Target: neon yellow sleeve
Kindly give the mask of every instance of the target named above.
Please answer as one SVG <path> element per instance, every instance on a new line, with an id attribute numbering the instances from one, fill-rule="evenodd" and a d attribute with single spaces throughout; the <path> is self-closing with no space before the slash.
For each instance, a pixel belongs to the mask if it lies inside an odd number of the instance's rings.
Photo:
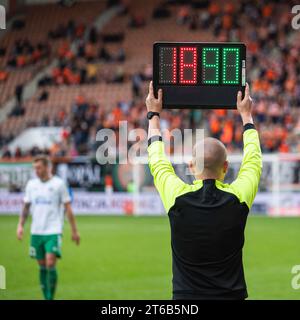
<path id="1" fill-rule="evenodd" d="M 150 171 L 154 179 L 154 184 L 159 193 L 165 209 L 167 213 L 170 208 L 174 205 L 176 198 L 181 194 L 185 193 L 187 185 L 175 174 L 174 169 L 169 159 L 166 157 L 164 149 L 164 143 L 161 141 L 155 141 L 148 147 L 149 163 Z"/>
<path id="2" fill-rule="evenodd" d="M 230 185 L 236 195 L 238 195 L 240 201 L 246 203 L 250 210 L 257 192 L 261 174 L 262 170 L 262 155 L 260 145 L 259 138 L 257 130 L 253 129 L 248 129 L 243 132 L 244 152 L 243 159 L 238 175 L 237 179 Z"/>

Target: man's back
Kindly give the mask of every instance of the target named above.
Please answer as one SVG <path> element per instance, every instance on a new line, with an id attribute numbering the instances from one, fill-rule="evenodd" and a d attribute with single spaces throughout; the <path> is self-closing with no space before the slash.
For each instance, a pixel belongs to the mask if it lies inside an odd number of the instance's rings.
<path id="1" fill-rule="evenodd" d="M 199 182 L 201 188 L 196 191 L 187 193 L 177 198 L 174 205 L 168 213 L 170 221 L 173 264 L 173 299 L 186 299 L 193 298 L 206 299 L 210 297 L 214 299 L 220 298 L 225 299 L 242 299 L 247 297 L 247 293 L 242 262 L 242 250 L 244 242 L 244 230 L 248 212 L 248 208 L 245 204 L 240 202 L 237 196 L 228 191 L 230 187 L 212 179 Z"/>
<path id="2" fill-rule="evenodd" d="M 247 124 L 244 128 L 243 140 L 244 144 L 244 158 L 237 179 L 231 184 L 225 184 L 215 179 L 195 180 L 193 185 L 188 185 L 177 177 L 171 164 L 165 155 L 163 141 L 155 141 L 148 147 L 150 169 L 153 176 L 155 185 L 158 190 L 170 220 L 173 263 L 173 299 L 219 299 L 243 299 L 247 297 L 247 293 L 242 262 L 242 250 L 244 242 L 244 230 L 248 213 L 251 207 L 258 189 L 262 166 L 262 159 L 258 134 L 252 124 Z"/>

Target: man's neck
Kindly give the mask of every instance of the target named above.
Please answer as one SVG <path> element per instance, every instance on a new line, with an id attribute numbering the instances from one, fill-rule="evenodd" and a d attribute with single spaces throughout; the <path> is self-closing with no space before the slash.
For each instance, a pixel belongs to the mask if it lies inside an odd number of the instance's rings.
<path id="1" fill-rule="evenodd" d="M 194 177 L 198 180 L 212 180 L 210 179 L 222 181 L 225 180 L 220 177 L 216 175 L 199 175 Z"/>
<path id="2" fill-rule="evenodd" d="M 52 177 L 52 175 L 47 175 L 45 176 L 41 178 L 40 177 L 41 182 L 45 182 L 49 181 Z"/>

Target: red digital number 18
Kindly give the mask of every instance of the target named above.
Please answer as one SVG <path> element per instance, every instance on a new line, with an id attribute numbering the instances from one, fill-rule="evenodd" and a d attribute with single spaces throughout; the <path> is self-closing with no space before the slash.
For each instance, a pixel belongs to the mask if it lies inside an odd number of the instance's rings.
<path id="1" fill-rule="evenodd" d="M 196 84 L 197 80 L 197 48 L 195 47 L 180 47 L 180 51 L 179 70 L 180 75 L 179 79 L 180 84 Z M 186 59 L 190 60 L 190 56 L 188 55 L 192 55 L 192 61 L 186 61 L 188 60 Z M 189 74 L 188 80 L 186 77 L 186 74 L 189 69 L 188 75 Z"/>

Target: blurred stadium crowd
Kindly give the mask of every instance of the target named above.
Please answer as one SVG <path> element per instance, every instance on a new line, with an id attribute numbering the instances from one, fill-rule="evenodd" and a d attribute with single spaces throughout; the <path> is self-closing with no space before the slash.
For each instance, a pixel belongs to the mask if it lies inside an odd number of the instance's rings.
<path id="1" fill-rule="evenodd" d="M 154 41 L 241 41 L 247 44 L 247 77 L 252 86 L 252 93 L 255 103 L 255 120 L 259 129 L 264 152 L 300 152 L 300 33 L 291 28 L 291 8 L 296 1 L 167 1 L 154 0 L 145 2 L 125 1 L 78 3 L 68 9 L 57 5 L 28 6 L 24 20 L 17 21 L 0 41 L 0 74 L 1 106 L 15 94 L 16 104 L 6 120 L 0 123 L 0 146 L 3 158 L 23 158 L 43 151 L 55 156 L 94 155 L 98 145 L 95 138 L 99 129 L 110 128 L 118 132 L 119 120 L 128 120 L 129 128 L 146 128 L 147 124 L 144 103 L 148 83 L 152 76 L 152 45 Z M 175 110 L 163 112 L 163 128 L 198 128 L 202 126 L 207 130 L 207 134 L 221 139 L 231 152 L 240 151 L 242 144 L 242 129 L 237 112 L 224 110 L 202 111 Z M 13 154 L 6 146 L 24 129 L 33 126 L 62 126 L 62 141 L 53 145 L 50 150 L 40 150 L 35 147 L 25 153 L 20 146 Z M 99 31 L 93 24 L 96 17 L 110 5 L 122 4 L 122 11 Z M 50 69 L 39 79 L 37 92 L 29 99 L 23 99 L 23 88 L 38 72 L 51 65 Z"/>

